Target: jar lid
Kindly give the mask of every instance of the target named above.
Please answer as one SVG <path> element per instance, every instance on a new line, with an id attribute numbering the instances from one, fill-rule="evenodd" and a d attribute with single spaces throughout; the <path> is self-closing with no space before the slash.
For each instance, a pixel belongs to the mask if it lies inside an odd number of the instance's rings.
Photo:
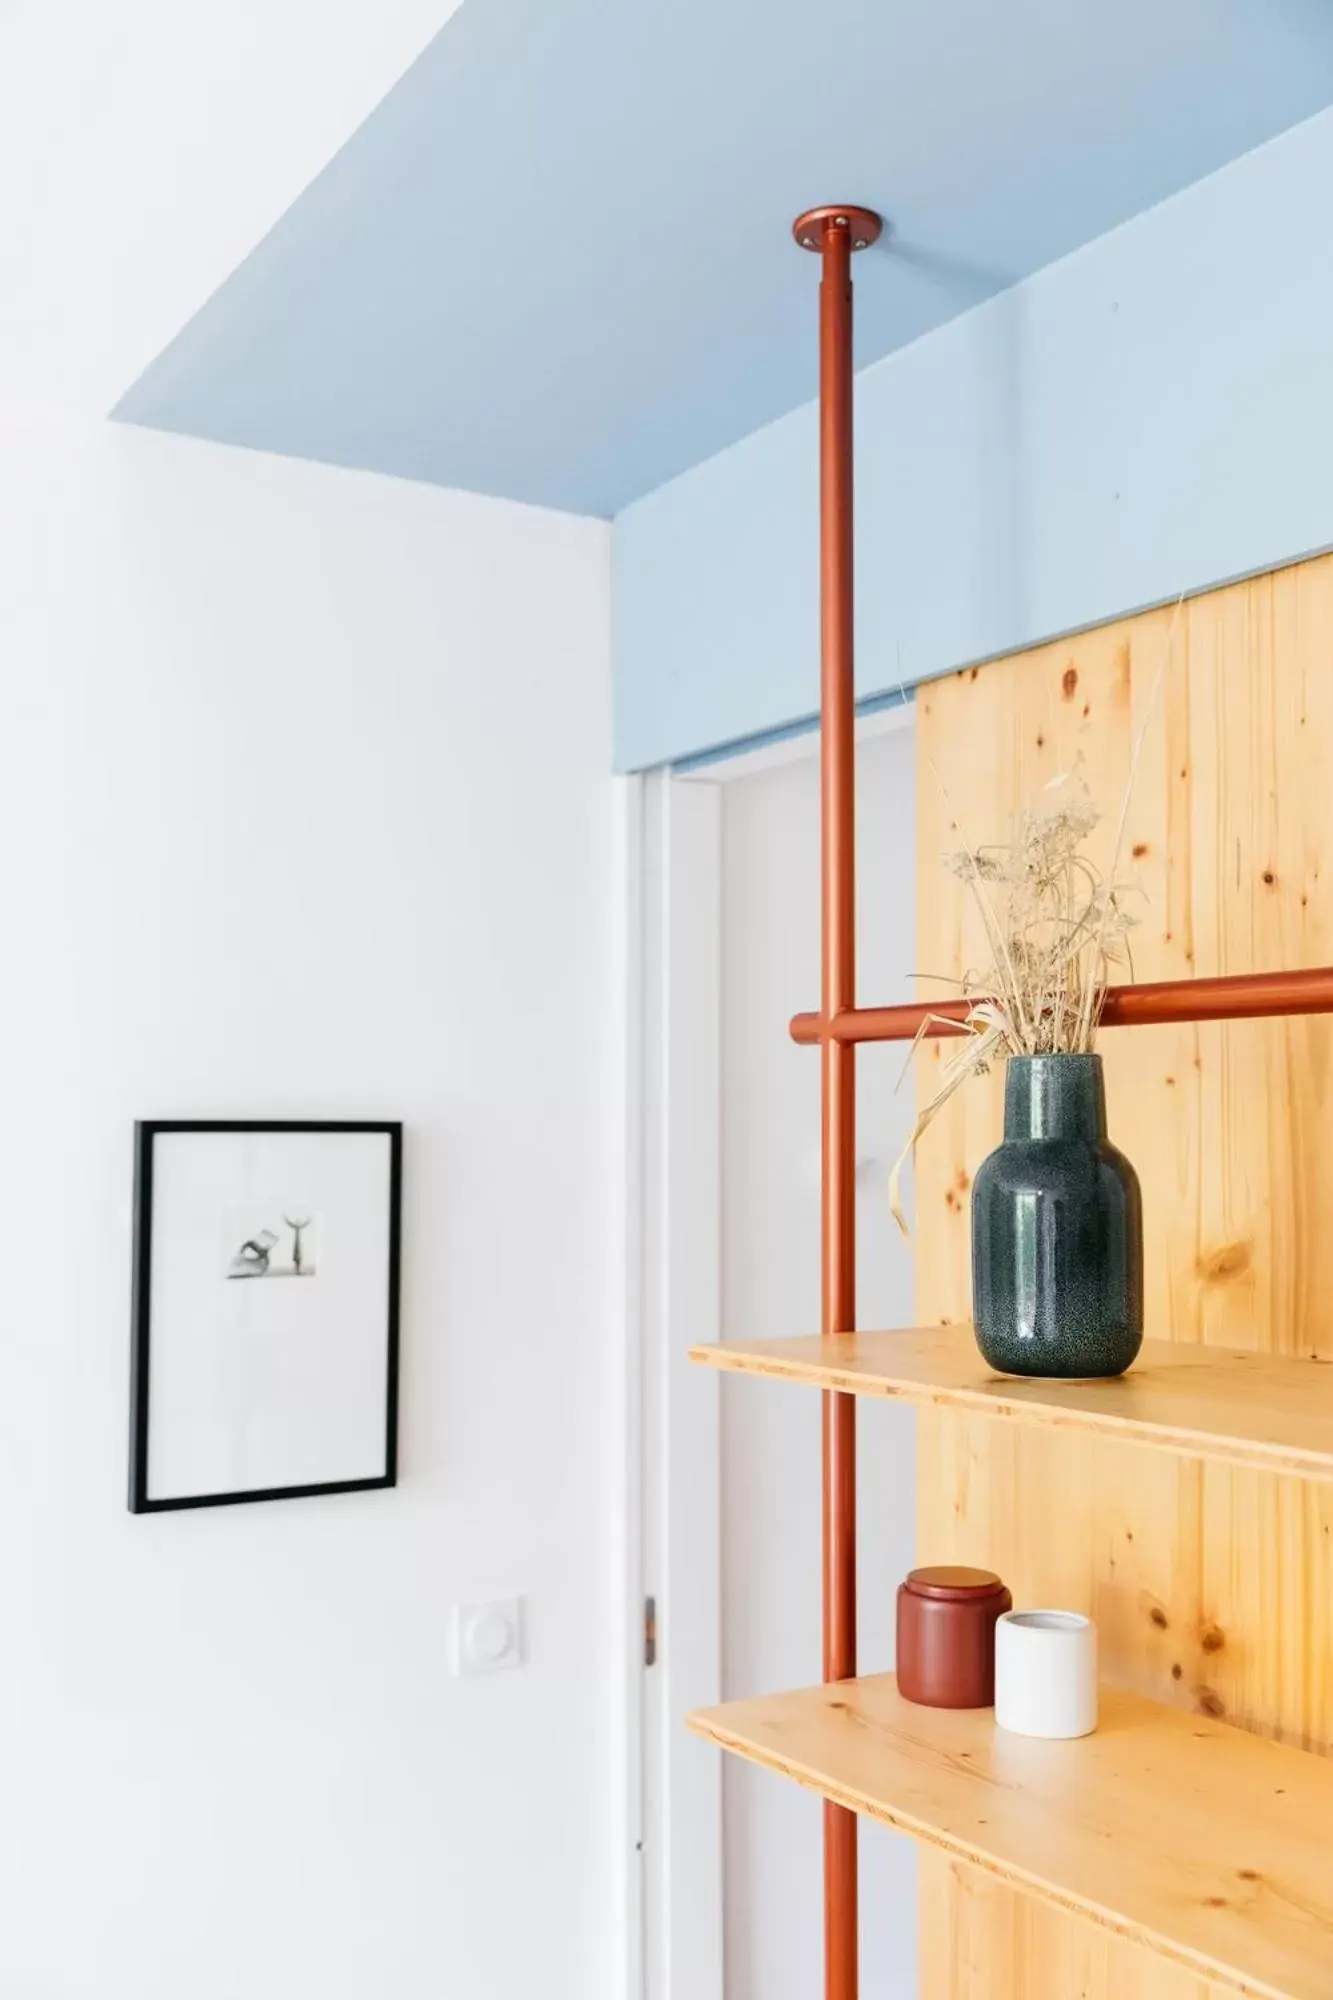
<path id="1" fill-rule="evenodd" d="M 987 1597 L 1005 1588 L 999 1576 L 992 1572 L 963 1566 L 942 1565 L 919 1568 L 911 1571 L 906 1579 L 906 1587 L 915 1594 L 927 1597 L 957 1601 Z"/>

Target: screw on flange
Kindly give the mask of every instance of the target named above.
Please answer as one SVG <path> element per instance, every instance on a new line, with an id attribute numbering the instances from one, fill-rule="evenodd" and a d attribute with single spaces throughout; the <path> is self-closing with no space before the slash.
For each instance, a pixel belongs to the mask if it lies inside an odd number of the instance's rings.
<path id="1" fill-rule="evenodd" d="M 810 209 L 797 216 L 793 224 L 793 236 L 801 248 L 816 252 L 829 247 L 835 231 L 842 233 L 842 238 L 848 249 L 859 251 L 873 244 L 881 232 L 882 220 L 874 211 L 854 205 L 828 205 Z"/>

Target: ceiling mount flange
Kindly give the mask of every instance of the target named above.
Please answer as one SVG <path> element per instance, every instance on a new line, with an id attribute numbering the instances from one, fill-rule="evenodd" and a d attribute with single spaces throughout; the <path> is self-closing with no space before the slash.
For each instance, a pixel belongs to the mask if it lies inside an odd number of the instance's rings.
<path id="1" fill-rule="evenodd" d="M 793 224 L 793 236 L 800 247 L 817 252 L 822 250 L 826 232 L 833 229 L 847 229 L 853 251 L 867 248 L 879 238 L 883 229 L 883 220 L 876 212 L 857 205 L 835 204 L 816 207 L 802 213 Z"/>

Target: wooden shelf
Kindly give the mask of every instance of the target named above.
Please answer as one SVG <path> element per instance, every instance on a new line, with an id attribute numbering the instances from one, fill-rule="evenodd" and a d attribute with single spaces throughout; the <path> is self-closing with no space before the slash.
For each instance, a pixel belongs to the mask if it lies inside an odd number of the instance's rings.
<path id="1" fill-rule="evenodd" d="M 1328 2000 L 1333 1993 L 1333 1867 L 1328 1856 L 1333 1814 L 1333 1762 L 1126 1693 L 1102 1689 L 1100 1729 L 1075 1743 L 1034 1741 L 996 1730 L 991 1710 L 943 1712 L 903 1702 L 890 1675 L 726 1704 L 688 1718 L 696 1734 L 833 1800 L 979 1866 L 1045 1901 L 1086 1916 L 1239 1993 L 1277 2000 Z"/>
<path id="2" fill-rule="evenodd" d="M 944 1327 L 838 1336 L 788 1338 L 747 1345 L 697 1347 L 690 1358 L 718 1369 L 812 1385 L 820 1388 L 962 1409 L 1036 1425 L 1074 1429 L 1246 1467 L 1333 1480 L 1333 1362 L 1148 1340 L 1129 1374 L 1111 1381 L 1030 1380 L 997 1375 L 985 1365 L 968 1327 Z"/>

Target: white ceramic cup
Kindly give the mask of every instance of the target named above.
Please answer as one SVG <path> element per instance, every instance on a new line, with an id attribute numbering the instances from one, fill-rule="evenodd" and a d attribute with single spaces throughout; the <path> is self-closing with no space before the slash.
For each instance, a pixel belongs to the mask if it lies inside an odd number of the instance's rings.
<path id="1" fill-rule="evenodd" d="M 1080 1737 L 1094 1731 L 1097 1721 L 1097 1655 L 1095 1626 L 1086 1616 L 1059 1610 L 1008 1611 L 998 1619 L 995 1634 L 995 1721 L 1000 1728 L 1026 1736 L 1060 1739 Z"/>

